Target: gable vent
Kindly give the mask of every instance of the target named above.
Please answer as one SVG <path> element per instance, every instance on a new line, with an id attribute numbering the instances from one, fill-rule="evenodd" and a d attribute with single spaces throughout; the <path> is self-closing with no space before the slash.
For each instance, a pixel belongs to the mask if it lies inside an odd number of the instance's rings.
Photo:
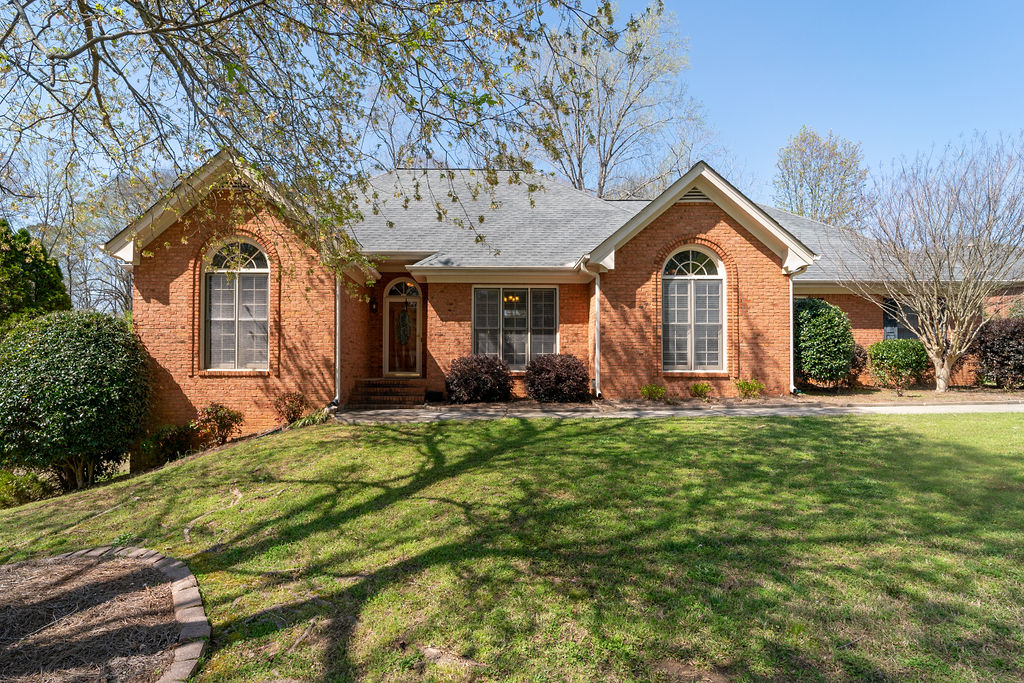
<path id="1" fill-rule="evenodd" d="M 236 191 L 248 191 L 252 189 L 249 183 L 245 180 L 236 176 L 225 181 L 222 186 L 227 190 Z"/>
<path id="2" fill-rule="evenodd" d="M 702 191 L 695 187 L 694 187 L 689 190 L 679 199 L 677 203 L 712 202 Z"/>

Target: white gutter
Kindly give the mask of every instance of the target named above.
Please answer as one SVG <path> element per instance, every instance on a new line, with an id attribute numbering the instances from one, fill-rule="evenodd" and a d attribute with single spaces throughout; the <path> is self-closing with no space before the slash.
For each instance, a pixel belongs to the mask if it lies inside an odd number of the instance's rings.
<path id="1" fill-rule="evenodd" d="M 594 317 L 595 323 L 594 350 L 594 372 L 595 396 L 601 399 L 601 357 L 600 346 L 601 328 L 600 319 L 601 303 L 600 272 L 595 272 L 595 313 Z"/>

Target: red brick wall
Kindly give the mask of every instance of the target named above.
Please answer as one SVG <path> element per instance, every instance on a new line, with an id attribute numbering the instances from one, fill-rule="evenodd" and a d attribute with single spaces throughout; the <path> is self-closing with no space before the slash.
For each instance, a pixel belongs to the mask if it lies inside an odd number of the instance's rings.
<path id="1" fill-rule="evenodd" d="M 734 378 L 755 378 L 764 382 L 770 395 L 788 394 L 790 386 L 790 365 L 789 280 L 781 271 L 781 259 L 714 204 L 679 204 L 671 208 L 616 252 L 614 269 L 602 275 L 601 342 L 602 393 L 608 398 L 637 398 L 641 385 L 651 382 L 666 386 L 671 396 L 688 396 L 689 385 L 697 381 L 710 381 L 717 396 L 734 396 Z M 674 252 L 690 244 L 701 245 L 716 252 L 725 264 L 726 280 L 727 371 L 718 373 L 665 373 L 661 368 L 661 273 L 665 260 Z"/>
<path id="2" fill-rule="evenodd" d="M 193 418 L 197 409 L 216 400 L 245 414 L 244 434 L 273 427 L 278 422 L 271 402 L 280 392 L 302 391 L 314 405 L 326 404 L 334 395 L 334 277 L 319 265 L 316 255 L 288 230 L 268 207 L 250 197 L 244 201 L 225 192 L 213 192 L 204 202 L 163 233 L 153 245 L 148 246 L 134 271 L 133 324 L 150 354 L 154 380 L 152 424 L 185 423 Z M 202 260 L 208 247 L 234 234 L 248 237 L 261 245 L 270 259 L 270 355 L 268 371 L 217 372 L 203 370 L 200 353 Z M 347 393 L 356 377 L 365 376 L 367 316 L 366 306 L 342 293 L 343 341 L 343 393 Z"/>
<path id="3" fill-rule="evenodd" d="M 454 359 L 472 353 L 472 283 L 431 283 L 426 309 L 427 344 L 426 363 L 427 390 L 444 391 L 444 376 Z M 559 352 L 573 354 L 590 365 L 589 347 L 591 338 L 589 313 L 591 284 L 558 284 L 558 290 L 559 312 Z M 525 395 L 521 373 L 516 373 L 515 389 L 516 395 Z"/>

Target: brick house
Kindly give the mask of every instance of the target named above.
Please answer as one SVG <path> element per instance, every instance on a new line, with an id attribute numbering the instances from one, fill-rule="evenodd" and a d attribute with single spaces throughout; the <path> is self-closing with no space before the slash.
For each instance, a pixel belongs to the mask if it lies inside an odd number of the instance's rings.
<path id="1" fill-rule="evenodd" d="M 901 334 L 879 306 L 849 294 L 838 284 L 838 260 L 855 261 L 838 243 L 835 228 L 752 202 L 702 161 L 653 201 L 602 201 L 552 179 L 524 179 L 499 171 L 496 185 L 482 185 L 484 171 L 399 170 L 372 178 L 362 219 L 349 232 L 377 269 L 336 278 L 289 228 L 277 207 L 283 199 L 253 178 L 240 190 L 228 156 L 221 152 L 109 242 L 105 250 L 129 263 L 134 273 L 133 320 L 150 354 L 155 375 L 154 423 L 184 423 L 211 400 L 242 410 L 249 433 L 275 425 L 273 398 L 286 391 L 301 391 L 314 403 L 369 404 L 440 396 L 451 360 L 472 353 L 500 354 L 519 376 L 531 356 L 554 352 L 574 354 L 588 366 L 595 395 L 632 399 L 645 382 L 664 384 L 671 396 L 685 396 L 694 381 L 711 382 L 715 396 L 734 395 L 736 378 L 758 378 L 774 396 L 793 390 L 791 307 L 796 296 L 821 296 L 848 312 L 859 344 Z"/>

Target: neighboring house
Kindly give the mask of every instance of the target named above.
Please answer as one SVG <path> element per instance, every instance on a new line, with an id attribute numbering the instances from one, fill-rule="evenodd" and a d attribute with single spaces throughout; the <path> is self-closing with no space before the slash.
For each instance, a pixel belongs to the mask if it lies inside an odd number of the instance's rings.
<path id="1" fill-rule="evenodd" d="M 399 170 L 370 180 L 382 208 L 349 229 L 362 250 L 378 264 L 373 287 L 359 287 L 356 297 L 285 224 L 274 205 L 281 197 L 251 182 L 244 202 L 236 189 L 219 189 L 232 177 L 230 159 L 221 152 L 106 245 L 106 250 L 132 265 L 134 275 L 133 324 L 152 357 L 155 387 L 153 421 L 183 424 L 208 402 L 220 401 L 245 413 L 247 432 L 275 425 L 273 398 L 286 391 L 301 391 L 313 402 L 368 405 L 415 400 L 444 392 L 444 375 L 454 358 L 474 353 L 501 355 L 519 376 L 532 356 L 553 352 L 574 354 L 587 365 L 596 393 L 611 398 L 636 398 L 643 383 L 666 385 L 670 396 L 686 396 L 692 382 L 710 381 L 717 396 L 734 396 L 736 378 L 758 378 L 774 396 L 792 391 L 792 304 L 796 296 L 820 296 L 848 312 L 857 342 L 866 345 L 883 338 L 892 324 L 882 308 L 842 289 L 840 260 L 856 265 L 858 255 L 846 253 L 835 228 L 752 202 L 702 161 L 653 201 L 603 201 L 546 177 L 535 190 L 499 171 L 497 185 L 481 187 L 483 171 Z M 461 225 L 438 219 L 439 210 L 464 217 Z"/>

